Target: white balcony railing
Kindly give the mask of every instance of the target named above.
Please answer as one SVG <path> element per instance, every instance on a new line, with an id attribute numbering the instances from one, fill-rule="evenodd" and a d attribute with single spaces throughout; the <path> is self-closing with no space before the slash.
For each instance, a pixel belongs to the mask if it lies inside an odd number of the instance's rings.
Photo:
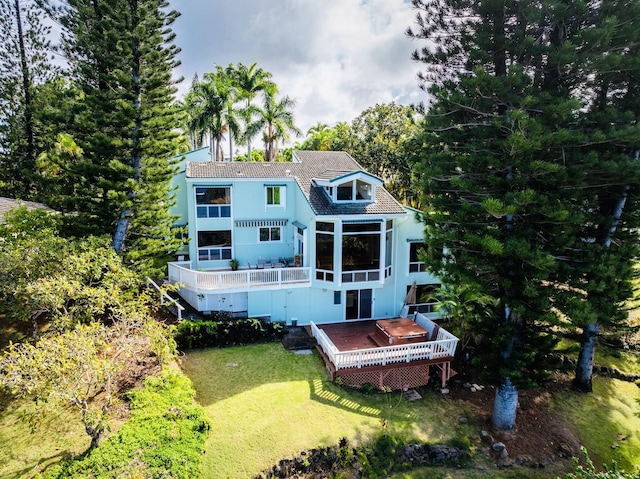
<path id="1" fill-rule="evenodd" d="M 384 365 L 396 363 L 406 363 L 416 360 L 434 360 L 453 357 L 459 339 L 442 328 L 439 328 L 436 340 L 424 342 L 346 351 L 340 351 L 322 329 L 311 321 L 311 331 L 318 344 L 337 370 L 342 369 Z M 423 317 L 421 323 L 429 322 L 432 327 L 436 324 Z"/>
<path id="2" fill-rule="evenodd" d="M 310 284 L 310 269 L 298 267 L 290 268 L 250 269 L 234 271 L 197 271 L 190 269 L 190 262 L 174 262 L 168 264 L 168 278 L 170 283 L 179 283 L 184 287 L 194 290 L 206 292 L 219 292 L 229 290 L 240 290 L 245 291 L 250 289 L 271 286 L 305 284 Z"/>

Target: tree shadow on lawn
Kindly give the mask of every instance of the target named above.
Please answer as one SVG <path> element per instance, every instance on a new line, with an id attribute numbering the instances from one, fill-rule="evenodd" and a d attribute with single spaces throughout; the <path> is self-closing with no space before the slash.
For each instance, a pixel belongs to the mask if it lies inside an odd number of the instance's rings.
<path id="1" fill-rule="evenodd" d="M 204 407 L 251 390 L 270 384 L 302 381 L 327 380 L 327 374 L 324 364 L 317 353 L 303 355 L 287 350 L 279 342 L 244 346 L 190 350 L 181 359 L 181 368 L 192 381 L 197 392 L 197 401 Z"/>
<path id="2" fill-rule="evenodd" d="M 38 418 L 36 429 L 31 429 L 28 420 L 31 414 L 37 413 L 37 406 L 33 401 L 25 400 L 14 400 L 9 398 L 0 415 L 0 477 L 7 478 L 29 478 L 51 466 L 70 457 L 80 454 L 86 450 L 90 441 L 84 432 L 82 425 L 75 415 L 72 407 Z"/>
<path id="3" fill-rule="evenodd" d="M 423 400 L 411 403 L 405 399 L 401 392 L 385 393 L 373 392 L 369 394 L 356 390 L 345 389 L 330 382 L 324 362 L 317 353 L 303 355 L 284 349 L 279 342 L 247 346 L 193 350 L 186 353 L 181 362 L 182 369 L 192 381 L 197 392 L 197 401 L 204 407 L 247 392 L 280 383 L 303 382 L 307 384 L 311 400 L 350 412 L 373 418 L 389 419 L 389 411 L 400 412 L 408 428 L 410 424 L 424 423 L 424 417 L 431 417 L 437 411 L 438 423 L 451 414 L 445 399 L 427 393 Z M 288 399 L 278 388 L 268 392 L 273 396 L 283 394 Z M 290 392 L 290 394 L 301 394 L 300 390 Z"/>
<path id="4" fill-rule="evenodd" d="M 34 464 L 28 465 L 22 469 L 9 471 L 3 479 L 18 479 L 22 478 L 33 477 L 37 472 L 41 473 L 46 471 L 50 467 L 55 465 L 62 461 L 68 460 L 72 456 L 71 451 L 63 450 L 46 457 L 34 460 Z"/>
<path id="5" fill-rule="evenodd" d="M 616 462 L 619 469 L 632 471 L 640 465 L 640 458 L 637 453 L 640 448 L 640 419 L 637 414 L 639 406 L 637 401 L 640 400 L 640 391 L 634 383 L 603 377 L 593 377 L 593 393 L 587 394 L 571 390 L 562 391 L 554 400 L 556 410 L 565 415 L 567 420 L 575 425 L 572 429 L 577 430 L 579 438 L 588 451 L 591 458 L 596 464 L 610 465 L 612 460 Z"/>

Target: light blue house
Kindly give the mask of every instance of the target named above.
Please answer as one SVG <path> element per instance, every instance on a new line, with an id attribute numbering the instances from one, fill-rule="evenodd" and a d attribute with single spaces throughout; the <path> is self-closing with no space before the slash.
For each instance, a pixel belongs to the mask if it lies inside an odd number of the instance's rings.
<path id="1" fill-rule="evenodd" d="M 180 284 L 180 295 L 200 312 L 226 311 L 238 316 L 259 317 L 298 325 L 331 323 L 359 319 L 392 318 L 398 316 L 412 284 L 416 282 L 418 302 L 429 290 L 439 287 L 438 279 L 426 272 L 417 252 L 423 247 L 423 229 L 418 212 L 400 204 L 385 190 L 381 179 L 367 172 L 346 152 L 294 151 L 292 163 L 211 162 L 207 147 L 184 155 L 174 182 L 177 187 L 177 203 L 172 212 L 181 218 L 176 224 L 188 227 L 189 247 L 179 253 L 178 261 L 169 264 L 169 281 Z M 419 306 L 424 314 L 431 315 L 430 304 Z M 231 259 L 236 260 L 240 268 L 232 270 Z"/>

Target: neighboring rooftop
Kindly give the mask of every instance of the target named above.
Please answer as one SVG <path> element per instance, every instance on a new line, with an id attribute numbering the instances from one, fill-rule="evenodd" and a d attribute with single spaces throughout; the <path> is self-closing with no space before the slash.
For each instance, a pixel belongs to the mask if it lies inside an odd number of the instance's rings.
<path id="1" fill-rule="evenodd" d="M 29 210 L 40 209 L 51 210 L 46 205 L 39 203 L 8 198 L 4 197 L 0 197 L 0 223 L 2 223 L 4 216 L 9 210 L 22 206 L 26 207 Z"/>
<path id="2" fill-rule="evenodd" d="M 383 188 L 375 188 L 376 194 L 375 202 L 369 203 L 359 203 L 333 204 L 322 188 L 313 185 L 313 179 L 319 179 L 334 178 L 337 173 L 341 176 L 353 172 L 366 172 L 347 152 L 335 152 L 296 150 L 294 154 L 294 161 L 281 163 L 245 162 L 191 162 L 187 164 L 186 174 L 187 178 L 207 178 L 224 179 L 247 178 L 282 179 L 295 179 L 316 214 L 321 215 L 397 214 L 405 214 L 406 210 Z"/>

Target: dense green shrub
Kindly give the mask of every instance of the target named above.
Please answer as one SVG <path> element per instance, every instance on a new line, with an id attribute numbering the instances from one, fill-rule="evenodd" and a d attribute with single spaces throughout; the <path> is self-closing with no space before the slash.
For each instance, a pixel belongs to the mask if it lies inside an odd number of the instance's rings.
<path id="1" fill-rule="evenodd" d="M 101 479 L 127 477 L 143 477 L 189 479 L 198 476 L 204 443 L 210 431 L 210 424 L 202 407 L 194 401 L 195 392 L 189 379 L 180 372 L 166 369 L 159 377 L 147 377 L 143 390 L 133 390 L 128 393 L 131 411 L 130 419 L 122 426 L 117 434 L 107 439 L 97 448 L 81 457 L 53 467 L 39 477 L 43 479 L 82 478 Z"/>
<path id="2" fill-rule="evenodd" d="M 392 472 L 402 471 L 406 469 L 403 454 L 405 443 L 397 437 L 385 433 L 378 436 L 371 446 L 362 451 L 361 456 L 362 463 L 361 474 L 362 478 L 372 478 L 387 477 Z"/>
<path id="3" fill-rule="evenodd" d="M 251 318 L 245 319 L 234 319 L 226 315 L 219 315 L 213 320 L 200 321 L 196 320 L 183 321 L 177 326 L 175 339 L 179 349 L 183 350 L 196 348 L 215 347 L 252 344 L 266 342 L 276 341 L 282 338 L 283 328 L 280 323 L 273 323 Z"/>

